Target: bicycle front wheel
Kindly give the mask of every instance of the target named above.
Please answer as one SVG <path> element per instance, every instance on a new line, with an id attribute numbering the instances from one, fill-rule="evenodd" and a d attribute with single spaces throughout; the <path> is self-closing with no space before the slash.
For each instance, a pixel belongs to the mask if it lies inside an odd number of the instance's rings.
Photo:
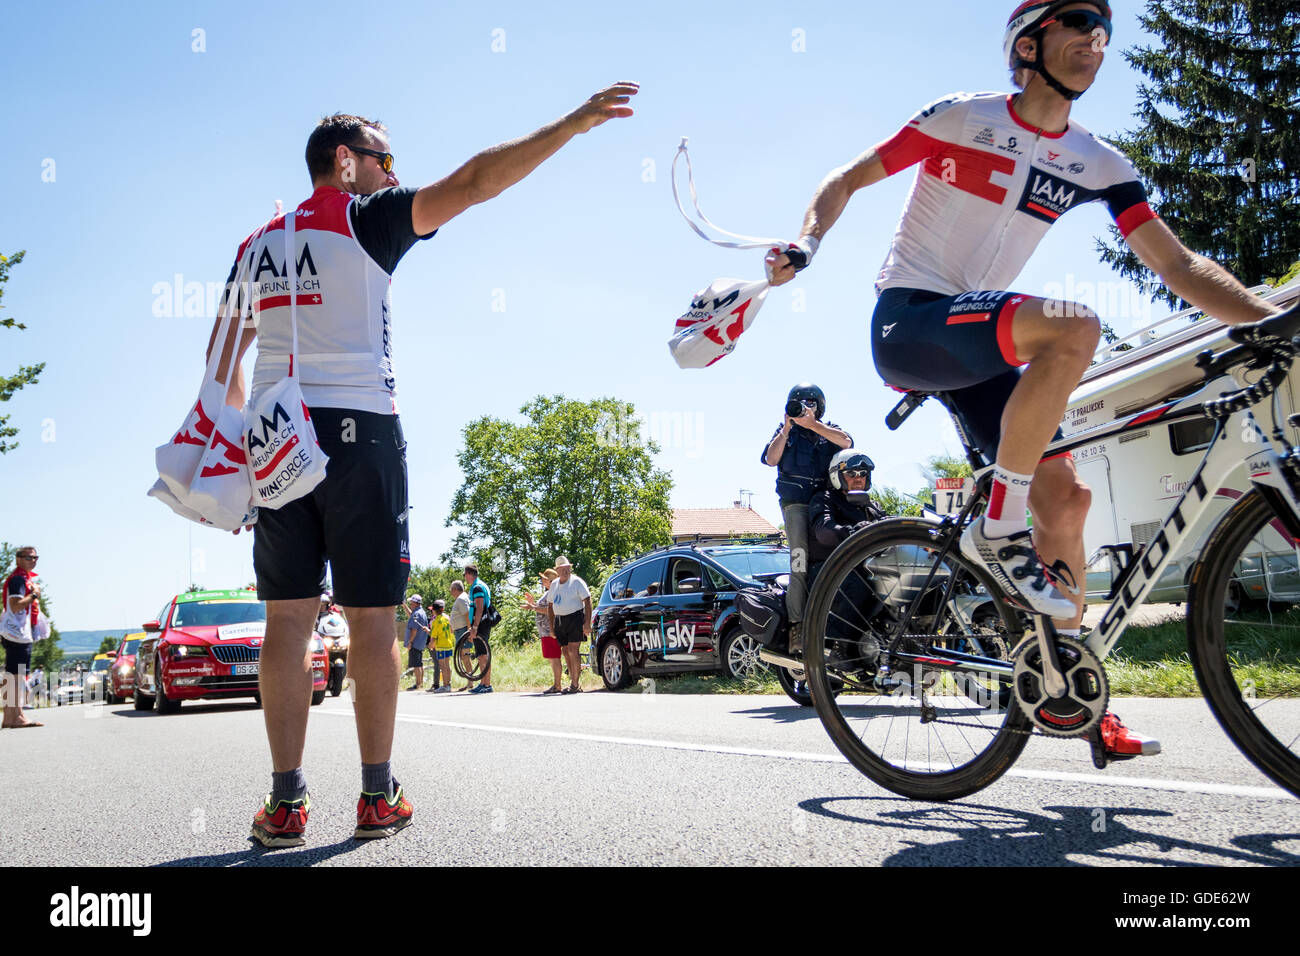
<path id="1" fill-rule="evenodd" d="M 1247 758 L 1276 783 L 1300 797 L 1300 569 L 1297 564 L 1300 549 L 1286 532 L 1260 491 L 1253 491 L 1237 501 L 1216 526 L 1192 574 L 1188 618 L 1189 654 L 1203 694 L 1223 729 Z"/>
<path id="2" fill-rule="evenodd" d="M 1021 630 L 1019 619 L 1002 600 L 995 583 L 961 556 L 955 542 L 948 554 L 939 559 L 946 535 L 935 523 L 912 519 L 890 519 L 861 530 L 840 545 L 823 567 L 814 585 L 804 623 L 805 657 L 813 703 L 831 739 L 851 763 L 880 786 L 913 799 L 940 801 L 964 797 L 993 783 L 1010 768 L 1025 747 L 1032 727 L 1011 694 L 1008 669 L 954 670 L 942 653 L 994 643 L 980 640 L 990 621 L 975 626 L 952 596 L 978 594 L 983 607 L 995 610 L 1003 634 L 1018 640 Z M 918 597 L 917 611 L 902 634 L 903 619 Z"/>

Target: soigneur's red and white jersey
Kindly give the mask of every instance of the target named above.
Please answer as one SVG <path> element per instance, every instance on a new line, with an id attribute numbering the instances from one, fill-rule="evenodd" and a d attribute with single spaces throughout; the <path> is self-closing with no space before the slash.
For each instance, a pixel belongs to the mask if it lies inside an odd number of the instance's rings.
<path id="1" fill-rule="evenodd" d="M 925 107 L 896 135 L 876 147 L 889 175 L 922 162 L 887 258 L 877 280 L 877 290 L 895 287 L 923 289 L 954 296 L 968 291 L 1009 289 L 1049 227 L 1070 208 L 1092 201 L 1103 200 L 1124 236 L 1155 217 L 1132 163 L 1121 153 L 1072 121 L 1063 133 L 1049 133 L 1024 123 L 1014 112 L 1011 95 L 956 93 Z"/>
<path id="2" fill-rule="evenodd" d="M 411 189 L 398 187 L 361 197 L 323 186 L 296 209 L 294 236 L 298 338 L 298 376 L 307 405 L 393 414 L 397 413 L 392 355 L 390 273 L 402 255 L 417 239 L 410 226 Z M 253 398 L 287 375 L 291 348 L 288 279 L 285 248 L 284 216 L 277 216 L 259 236 L 255 233 L 241 243 L 236 261 L 250 269 L 240 288 L 241 310 L 257 330 L 258 344 L 251 389 Z M 241 305 L 251 295 L 252 313 Z"/>

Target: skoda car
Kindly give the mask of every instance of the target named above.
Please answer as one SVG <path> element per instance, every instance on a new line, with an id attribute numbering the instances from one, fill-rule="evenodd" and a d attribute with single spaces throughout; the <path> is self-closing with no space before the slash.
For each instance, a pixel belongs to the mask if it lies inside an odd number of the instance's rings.
<path id="1" fill-rule="evenodd" d="M 260 652 L 265 635 L 266 608 L 252 590 L 214 590 L 179 594 L 166 604 L 156 620 L 144 624 L 146 634 L 136 651 L 135 709 L 174 713 L 185 700 L 253 697 L 260 703 L 258 676 Z M 312 704 L 319 704 L 325 697 L 328 657 L 319 636 L 313 633 L 310 646 L 313 681 Z"/>
<path id="2" fill-rule="evenodd" d="M 591 663 L 609 689 L 618 690 L 645 676 L 665 676 L 696 672 L 713 672 L 729 677 L 742 677 L 767 666 L 758 660 L 758 644 L 742 630 L 735 603 L 737 589 L 765 584 L 790 573 L 789 552 L 776 537 L 759 541 L 691 544 L 656 549 L 624 565 L 607 580 L 595 609 L 591 645 Z"/>

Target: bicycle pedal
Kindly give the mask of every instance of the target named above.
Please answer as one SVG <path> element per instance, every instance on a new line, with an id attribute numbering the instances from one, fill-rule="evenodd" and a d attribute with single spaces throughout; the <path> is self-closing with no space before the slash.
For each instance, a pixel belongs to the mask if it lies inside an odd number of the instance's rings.
<path id="1" fill-rule="evenodd" d="M 1099 730 L 1095 729 L 1087 735 L 1093 763 L 1098 770 L 1105 770 L 1111 762 L 1123 761 L 1133 759 L 1139 755 L 1133 754 L 1120 754 L 1109 752 L 1104 747 Z"/>

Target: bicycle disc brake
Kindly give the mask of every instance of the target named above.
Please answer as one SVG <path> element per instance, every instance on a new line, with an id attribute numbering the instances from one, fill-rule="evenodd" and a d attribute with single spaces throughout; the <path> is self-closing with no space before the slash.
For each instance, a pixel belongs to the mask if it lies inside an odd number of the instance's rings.
<path id="1" fill-rule="evenodd" d="M 1017 647 L 1013 655 L 1013 685 L 1015 696 L 1025 714 L 1038 730 L 1047 735 L 1058 737 L 1074 737 L 1083 736 L 1098 726 L 1106 710 L 1109 696 L 1109 684 L 1102 663 L 1086 645 L 1073 638 L 1056 636 L 1055 647 L 1066 686 L 1065 696 L 1053 698 L 1045 688 L 1043 656 L 1038 637 L 1031 633 Z"/>

